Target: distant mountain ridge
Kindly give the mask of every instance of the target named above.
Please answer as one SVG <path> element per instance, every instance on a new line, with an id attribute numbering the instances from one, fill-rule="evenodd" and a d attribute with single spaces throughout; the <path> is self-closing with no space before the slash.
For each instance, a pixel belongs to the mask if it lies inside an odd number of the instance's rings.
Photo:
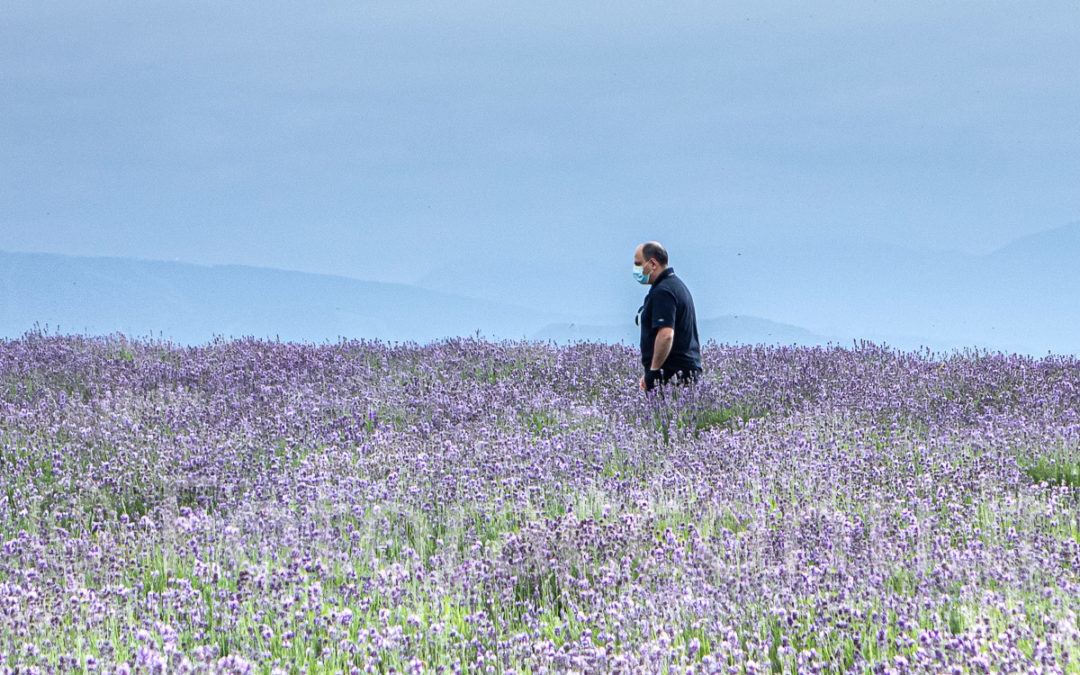
<path id="1" fill-rule="evenodd" d="M 1019 238 L 989 254 L 975 255 L 952 251 L 914 249 L 872 241 L 738 241 L 670 249 L 672 265 L 693 291 L 699 317 L 760 316 L 780 324 L 798 326 L 816 336 L 832 336 L 843 345 L 854 339 L 866 339 L 908 349 L 926 346 L 935 350 L 974 347 L 1042 355 L 1048 352 L 1080 354 L 1080 276 L 1076 270 L 1080 254 L 1080 222 Z M 620 324 L 623 316 L 611 310 L 637 306 L 645 291 L 632 282 L 629 272 L 631 247 L 602 259 L 570 261 L 574 284 L 556 284 L 545 296 L 575 309 L 577 323 L 588 325 Z M 519 260 L 490 260 L 483 267 L 486 284 L 470 278 L 466 270 L 463 287 L 480 299 L 503 299 L 512 292 L 524 302 L 530 295 L 513 286 L 538 273 Z"/>
<path id="2" fill-rule="evenodd" d="M 340 277 L 234 265 L 218 266 L 112 258 L 75 257 L 51 254 L 0 252 L 0 336 L 15 338 L 37 325 L 61 332 L 97 334 L 120 332 L 133 336 L 159 335 L 183 344 L 199 344 L 217 337 L 251 336 L 306 341 L 336 340 L 341 337 L 424 342 L 451 336 L 481 335 L 496 339 L 586 340 L 633 341 L 633 333 L 618 325 L 581 327 L 570 316 L 504 303 L 473 299 L 402 284 L 371 282 Z M 764 320 L 726 318 L 700 322 L 703 338 L 768 342 L 818 341 L 808 332 Z M 734 335 L 729 328 L 739 326 Z"/>
<path id="3" fill-rule="evenodd" d="M 702 342 L 710 340 L 725 343 L 826 345 L 833 340 L 798 327 L 771 321 L 757 317 L 732 315 L 698 321 L 699 337 Z M 640 335 L 638 327 L 629 321 L 622 325 L 606 325 L 567 323 L 549 324 L 536 333 L 536 337 L 561 342 L 590 339 L 611 342 L 624 342 L 636 345 Z"/>
<path id="4" fill-rule="evenodd" d="M 648 289 L 633 282 L 629 272 L 629 253 L 590 260 L 561 261 L 556 274 L 539 263 L 513 260 L 483 260 L 455 271 L 452 292 L 446 292 L 445 276 L 426 278 L 417 287 L 263 268 L 0 252 L 0 336 L 15 337 L 37 325 L 78 333 L 160 334 L 183 343 L 197 344 L 219 336 L 251 335 L 309 341 L 354 337 L 423 342 L 449 336 L 481 334 L 490 338 L 637 341 L 632 314 Z M 699 318 L 702 338 L 726 342 L 801 344 L 848 343 L 862 338 L 904 349 L 928 347 L 936 351 L 973 347 L 1041 355 L 1048 352 L 1080 354 L 1080 222 L 1019 239 L 987 255 L 908 249 L 871 242 L 750 242 L 672 251 L 672 264 L 694 293 Z"/>
<path id="5" fill-rule="evenodd" d="M 0 333 L 14 338 L 39 323 L 67 332 L 98 334 L 118 331 L 134 335 L 162 334 L 181 343 L 202 343 L 216 336 L 278 337 L 289 340 L 331 340 L 341 337 L 366 337 L 397 341 L 426 341 L 449 335 L 466 335 L 481 331 L 494 338 L 526 337 L 530 332 L 535 312 L 494 302 L 478 301 L 399 284 L 370 282 L 338 277 L 242 266 L 212 266 L 112 258 L 71 257 L 48 254 L 0 253 Z"/>

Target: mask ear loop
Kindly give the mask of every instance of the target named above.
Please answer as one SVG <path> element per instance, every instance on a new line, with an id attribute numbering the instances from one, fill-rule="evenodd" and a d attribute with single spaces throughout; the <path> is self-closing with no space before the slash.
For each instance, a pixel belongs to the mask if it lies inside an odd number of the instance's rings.
<path id="1" fill-rule="evenodd" d="M 640 316 L 644 309 L 644 303 L 637 311 L 634 321 L 636 326 L 640 326 Z"/>

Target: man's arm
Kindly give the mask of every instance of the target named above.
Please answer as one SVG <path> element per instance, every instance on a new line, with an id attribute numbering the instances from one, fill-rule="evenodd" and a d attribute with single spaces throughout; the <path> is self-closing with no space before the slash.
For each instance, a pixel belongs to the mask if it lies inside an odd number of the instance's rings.
<path id="1" fill-rule="evenodd" d="M 674 336 L 674 327 L 666 326 L 659 328 L 655 339 L 651 367 L 652 370 L 659 370 L 667 359 L 673 346 Z"/>
<path id="2" fill-rule="evenodd" d="M 654 340 L 654 348 L 652 360 L 650 368 L 651 371 L 658 371 L 666 360 L 669 354 L 673 344 L 674 334 L 674 329 L 668 325 L 659 329 Z M 654 373 L 648 373 L 640 379 L 639 385 L 642 390 L 651 390 L 660 380 L 659 376 Z"/>

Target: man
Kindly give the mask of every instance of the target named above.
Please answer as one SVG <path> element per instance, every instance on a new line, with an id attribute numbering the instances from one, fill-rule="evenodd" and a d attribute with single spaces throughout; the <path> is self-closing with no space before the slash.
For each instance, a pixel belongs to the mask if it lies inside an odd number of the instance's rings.
<path id="1" fill-rule="evenodd" d="M 702 371 L 702 364 L 694 304 L 688 288 L 674 273 L 674 268 L 668 267 L 668 253 L 658 242 L 647 242 L 637 247 L 634 254 L 634 275 L 639 283 L 651 286 L 639 313 L 638 321 L 641 329 L 640 348 L 645 373 L 639 386 L 647 392 L 677 376 L 679 383 L 695 380 Z"/>

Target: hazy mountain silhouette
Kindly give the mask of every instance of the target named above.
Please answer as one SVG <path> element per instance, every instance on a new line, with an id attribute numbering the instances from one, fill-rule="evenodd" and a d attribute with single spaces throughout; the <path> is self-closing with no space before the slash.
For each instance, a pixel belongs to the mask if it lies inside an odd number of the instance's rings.
<path id="1" fill-rule="evenodd" d="M 562 260 L 549 267 L 535 261 L 491 260 L 457 269 L 449 283 L 444 273 L 419 282 L 432 288 L 260 268 L 0 252 L 0 335 L 14 337 L 39 324 L 65 332 L 159 334 L 186 343 L 199 343 L 217 336 L 251 335 L 313 341 L 350 337 L 424 341 L 447 336 L 480 333 L 493 338 L 587 339 L 636 342 L 633 314 L 647 290 L 631 280 L 628 253 L 595 260 Z M 926 346 L 936 350 L 976 347 L 1031 353 L 1080 353 L 1080 277 L 1074 271 L 1080 256 L 1080 222 L 1017 240 L 983 257 L 948 251 L 914 250 L 872 242 L 750 242 L 672 252 L 672 264 L 694 292 L 699 317 L 720 317 L 701 321 L 702 338 L 730 342 L 816 344 L 867 339 L 909 349 Z"/>
<path id="2" fill-rule="evenodd" d="M 800 327 L 814 336 L 829 336 L 842 344 L 854 339 L 868 339 L 904 348 L 924 346 L 937 350 L 974 346 L 1042 355 L 1048 351 L 1080 354 L 1080 277 L 1074 271 L 1080 256 L 1080 222 L 1016 240 L 992 254 L 978 256 L 950 251 L 912 249 L 870 241 L 749 241 L 671 251 L 673 266 L 693 291 L 699 316 L 763 316 L 778 324 Z M 647 290 L 634 284 L 629 273 L 631 246 L 622 257 L 560 262 L 568 277 L 548 285 L 526 283 L 530 279 L 543 278 L 543 272 L 523 261 L 486 260 L 481 278 L 472 279 L 466 269 L 461 292 L 489 300 L 511 300 L 539 307 L 548 302 L 573 309 L 578 333 L 590 326 L 605 334 L 624 324 Z"/>
<path id="3" fill-rule="evenodd" d="M 204 266 L 171 262 L 0 252 L 0 336 L 16 337 L 38 325 L 59 332 L 98 334 L 121 332 L 135 336 L 159 335 L 186 344 L 197 344 L 221 336 L 253 336 L 313 341 L 352 337 L 402 341 L 427 341 L 448 336 L 480 333 L 492 338 L 529 338 L 565 342 L 574 340 L 637 341 L 630 312 L 622 324 L 583 324 L 575 322 L 573 308 L 562 314 L 509 304 L 466 298 L 400 284 L 377 283 L 338 277 L 241 266 Z M 826 340 L 801 329 L 753 317 L 725 317 L 700 321 L 701 336 L 729 342 L 821 344 Z"/>
<path id="4" fill-rule="evenodd" d="M 702 342 L 713 340 L 724 343 L 825 345 L 833 340 L 798 327 L 749 316 L 726 316 L 698 321 L 699 337 Z M 640 329 L 630 320 L 620 325 L 605 325 L 570 323 L 549 324 L 536 333 L 535 337 L 563 343 L 578 340 L 599 340 L 607 342 L 625 342 L 629 344 L 637 344 Z"/>
<path id="5" fill-rule="evenodd" d="M 111 258 L 72 257 L 46 254 L 0 253 L 0 334 L 16 337 L 37 324 L 64 332 L 98 334 L 118 331 L 137 336 L 159 334 L 182 343 L 201 343 L 218 336 L 279 337 L 283 339 L 317 341 L 347 337 L 426 341 L 450 335 L 468 335 L 480 330 L 488 337 L 522 338 L 533 332 L 538 321 L 555 319 L 532 310 L 467 299 L 400 284 L 377 283 L 338 277 L 241 266 L 211 266 Z"/>

